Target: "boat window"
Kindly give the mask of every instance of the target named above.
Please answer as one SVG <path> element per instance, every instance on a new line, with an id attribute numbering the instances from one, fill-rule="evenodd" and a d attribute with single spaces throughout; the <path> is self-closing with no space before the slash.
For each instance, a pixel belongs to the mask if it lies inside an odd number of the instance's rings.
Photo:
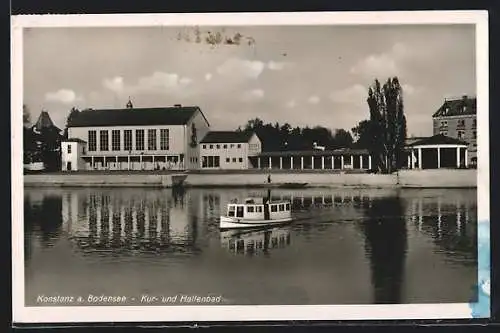
<path id="1" fill-rule="evenodd" d="M 229 205 L 228 212 L 228 216 L 234 217 L 235 215 L 235 206 L 233 205 Z"/>
<path id="2" fill-rule="evenodd" d="M 263 207 L 261 206 L 256 206 L 255 209 L 256 212 L 261 213 L 262 213 L 263 209 Z"/>
<path id="3" fill-rule="evenodd" d="M 278 205 L 270 205 L 271 211 L 272 212 L 277 212 Z"/>
<path id="4" fill-rule="evenodd" d="M 287 203 L 286 206 L 286 210 L 289 211 L 290 209 L 290 204 Z"/>
<path id="5" fill-rule="evenodd" d="M 236 217 L 241 217 L 241 219 L 244 215 L 244 206 L 237 206 L 236 215 Z"/>
<path id="6" fill-rule="evenodd" d="M 254 206 L 247 206 L 247 212 L 249 213 L 253 213 L 254 211 Z"/>
<path id="7" fill-rule="evenodd" d="M 279 207 L 279 211 L 284 211 L 284 204 L 280 204 Z"/>

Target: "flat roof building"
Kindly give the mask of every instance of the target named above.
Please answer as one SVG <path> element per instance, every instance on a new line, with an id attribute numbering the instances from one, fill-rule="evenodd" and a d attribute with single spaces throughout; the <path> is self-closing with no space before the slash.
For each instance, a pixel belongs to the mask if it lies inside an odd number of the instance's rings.
<path id="1" fill-rule="evenodd" d="M 261 153 L 262 144 L 259 138 L 254 132 L 238 131 L 212 131 L 207 133 L 200 143 L 200 147 L 201 169 L 247 169 L 256 167 L 252 163 L 252 158 Z"/>
<path id="2" fill-rule="evenodd" d="M 85 162 L 85 170 L 152 170 L 181 169 L 196 169 L 199 165 L 199 142 L 209 130 L 210 124 L 198 106 L 186 106 L 176 105 L 172 107 L 144 108 L 134 108 L 129 100 L 127 108 L 123 109 L 114 109 L 86 110 L 77 112 L 70 120 L 68 124 L 68 137 L 79 139 L 86 142 L 86 153 L 80 156 Z"/>

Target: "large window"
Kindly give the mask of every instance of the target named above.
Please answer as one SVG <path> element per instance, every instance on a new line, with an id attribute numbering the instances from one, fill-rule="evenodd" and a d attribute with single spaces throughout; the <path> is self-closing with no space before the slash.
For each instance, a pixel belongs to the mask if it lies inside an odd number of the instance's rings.
<path id="1" fill-rule="evenodd" d="M 114 151 L 118 151 L 121 149 L 120 134 L 120 130 L 112 130 L 112 150 Z"/>
<path id="2" fill-rule="evenodd" d="M 148 150 L 157 150 L 157 146 L 156 131 L 155 129 L 149 129 L 148 132 Z"/>
<path id="3" fill-rule="evenodd" d="M 202 163 L 202 168 L 219 168 L 220 166 L 220 157 L 218 156 L 203 156 Z"/>
<path id="4" fill-rule="evenodd" d="M 169 150 L 169 130 L 167 129 L 161 129 L 160 132 L 160 150 Z"/>
<path id="5" fill-rule="evenodd" d="M 126 151 L 130 151 L 133 149 L 132 146 L 132 130 L 124 130 L 124 150 Z"/>
<path id="6" fill-rule="evenodd" d="M 144 150 L 144 130 L 136 130 L 136 150 L 140 151 L 143 150 Z"/>
<path id="7" fill-rule="evenodd" d="M 88 147 L 89 151 L 96 151 L 97 149 L 97 137 L 96 132 L 95 130 L 91 130 L 89 131 L 88 132 L 88 141 L 89 145 Z"/>
<path id="8" fill-rule="evenodd" d="M 103 151 L 108 151 L 109 149 L 109 144 L 108 131 L 106 130 L 101 130 L 100 133 L 100 150 Z"/>

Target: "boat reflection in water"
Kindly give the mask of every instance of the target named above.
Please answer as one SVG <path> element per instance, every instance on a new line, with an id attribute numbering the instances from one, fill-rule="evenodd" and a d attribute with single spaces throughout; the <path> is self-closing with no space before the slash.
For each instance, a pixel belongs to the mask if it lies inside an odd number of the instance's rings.
<path id="1" fill-rule="evenodd" d="M 273 198 L 290 200 L 296 219 L 289 225 L 264 229 L 219 231 L 219 219 L 230 200 L 265 195 L 265 190 L 251 189 L 191 189 L 181 192 L 168 189 L 45 189 L 25 189 L 24 235 L 25 239 L 26 305 L 39 306 L 36 301 L 38 295 L 105 293 L 156 294 L 201 294 L 209 291 L 219 293 L 236 305 L 350 304 L 439 303 L 471 302 L 477 281 L 477 190 L 461 190 L 327 189 L 273 190 Z"/>
<path id="2" fill-rule="evenodd" d="M 272 250 L 286 247 L 291 244 L 290 227 L 286 226 L 287 227 L 272 227 L 249 230 L 229 230 L 221 232 L 221 246 L 230 252 L 235 254 L 258 255 L 260 254 L 269 255 Z"/>

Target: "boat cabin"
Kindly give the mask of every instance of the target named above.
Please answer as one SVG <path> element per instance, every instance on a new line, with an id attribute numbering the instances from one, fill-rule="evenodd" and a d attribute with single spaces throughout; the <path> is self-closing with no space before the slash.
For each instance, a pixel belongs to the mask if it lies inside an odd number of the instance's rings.
<path id="1" fill-rule="evenodd" d="M 244 201 L 246 202 L 241 204 L 235 203 L 230 203 L 228 206 L 228 211 L 227 216 L 232 217 L 241 218 L 251 220 L 274 219 L 280 219 L 288 217 L 291 215 L 291 207 L 289 201 L 276 201 L 270 202 L 266 204 L 261 202 L 256 201 L 253 199 L 248 199 Z M 269 216 L 266 216 L 266 208 L 267 204 L 269 207 Z"/>

